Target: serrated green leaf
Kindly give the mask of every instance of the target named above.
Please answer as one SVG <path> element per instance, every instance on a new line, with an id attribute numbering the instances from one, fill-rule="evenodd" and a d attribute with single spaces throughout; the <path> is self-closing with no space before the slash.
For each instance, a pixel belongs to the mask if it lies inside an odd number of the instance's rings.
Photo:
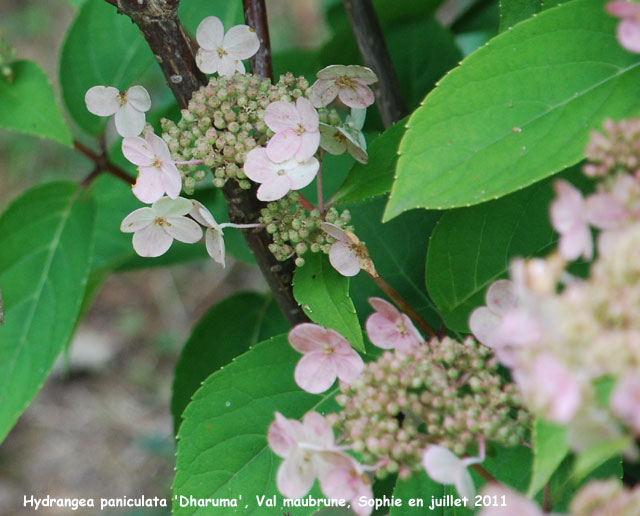
<path id="1" fill-rule="evenodd" d="M 484 292 L 491 283 L 507 273 L 510 262 L 515 257 L 528 257 L 547 254 L 558 240 L 549 222 L 549 206 L 553 198 L 552 180 L 548 180 L 493 202 L 446 212 L 439 221 L 430 239 L 426 265 L 426 283 L 429 294 L 443 315 L 448 328 L 468 333 L 468 316 L 475 307 L 484 304 Z M 585 184 L 584 179 L 576 168 L 563 177 L 574 183 Z"/>
<path id="2" fill-rule="evenodd" d="M 279 311 L 274 312 L 272 308 L 275 303 L 272 297 L 247 292 L 234 295 L 213 306 L 198 322 L 183 349 L 175 369 L 172 394 L 171 407 L 174 423 L 174 430 L 176 434 L 181 422 L 181 417 L 192 396 L 206 378 L 244 352 L 259 341 L 265 323 L 269 324 L 270 330 L 280 334 L 290 327 Z M 267 321 L 267 315 L 273 319 Z"/>
<path id="3" fill-rule="evenodd" d="M 520 22 L 542 11 L 542 0 L 500 0 L 500 32 L 508 29 Z"/>
<path id="4" fill-rule="evenodd" d="M 582 452 L 577 457 L 572 472 L 572 482 L 578 483 L 608 461 L 620 455 L 626 450 L 633 446 L 634 442 L 632 438 L 628 436 L 623 436 L 616 439 L 601 442 Z"/>
<path id="5" fill-rule="evenodd" d="M 407 119 L 405 118 L 391 126 L 374 140 L 368 149 L 369 163 L 365 164 L 356 162 L 351 169 L 346 179 L 336 193 L 333 200 L 340 203 L 358 202 L 369 198 L 388 193 L 393 183 L 393 177 L 398 157 L 397 151 L 401 140 L 405 132 L 405 126 Z"/>
<path id="6" fill-rule="evenodd" d="M 64 103 L 70 115 L 79 126 L 90 134 L 98 135 L 106 125 L 108 118 L 93 115 L 87 109 L 84 99 L 87 89 L 97 85 L 108 85 L 124 91 L 133 85 L 153 62 L 153 56 L 146 42 L 136 26 L 127 16 L 117 14 L 116 9 L 106 2 L 93 0 L 83 4 L 68 31 L 61 51 L 59 75 Z"/>
<path id="7" fill-rule="evenodd" d="M 615 36 L 616 21 L 611 16 L 603 16 L 603 0 L 574 0 L 523 22 L 501 34 L 466 59 L 446 77 L 409 119 L 407 132 L 401 143 L 395 183 L 385 213 L 386 221 L 411 208 L 442 209 L 476 204 L 505 195 L 540 180 L 581 160 L 590 129 L 598 126 L 605 117 L 618 118 L 637 111 L 637 85 L 640 80 L 640 57 L 621 48 Z"/>
<path id="8" fill-rule="evenodd" d="M 335 392 L 331 391 L 321 396 L 307 393 L 299 389 L 293 380 L 293 372 L 300 355 L 292 349 L 284 335 L 259 344 L 208 378 L 194 396 L 184 413 L 184 419 L 180 428 L 177 455 L 176 475 L 173 486 L 174 501 L 173 514 L 178 516 L 243 514 L 249 516 L 272 516 L 282 511 L 280 503 L 276 508 L 256 505 L 256 496 L 276 496 L 279 502 L 283 500 L 276 487 L 276 472 L 281 460 L 272 453 L 267 445 L 266 436 L 269 424 L 274 420 L 274 412 L 279 411 L 287 418 L 301 418 L 308 410 L 322 411 L 322 407 L 330 403 Z M 238 508 L 204 508 L 179 506 L 180 495 L 198 498 L 237 498 L 242 495 Z M 295 508 L 295 516 L 307 516 L 316 512 L 317 508 Z M 311 496 L 320 496 L 317 490 L 312 490 Z"/>
<path id="9" fill-rule="evenodd" d="M 349 294 L 349 278 L 343 276 L 334 269 L 329 262 L 328 257 L 322 253 L 306 253 L 305 258 L 305 265 L 296 269 L 294 276 L 293 289 L 294 297 L 305 313 L 313 322 L 336 331 L 346 338 L 354 349 L 361 352 L 365 352 L 362 332 L 355 308 Z"/>
<path id="10" fill-rule="evenodd" d="M 554 473 L 569 453 L 569 448 L 566 439 L 566 427 L 537 419 L 535 423 L 533 435 L 534 447 L 534 456 L 532 474 L 528 490 L 527 496 L 534 497 L 549 481 Z"/>
<path id="11" fill-rule="evenodd" d="M 57 102 L 50 82 L 47 76 L 35 62 L 27 61 L 17 61 L 9 65 L 13 72 L 13 80 L 9 82 L 4 75 L 0 74 L 0 127 L 6 129 L 53 140 L 68 146 L 72 146 L 73 142 L 71 134 L 65 122 Z"/>
<path id="12" fill-rule="evenodd" d="M 51 183 L 31 189 L 13 202 L 0 218 L 0 278 L 5 310 L 5 324 L 0 327 L 0 441 L 4 438 L 19 416 L 41 386 L 60 352 L 69 341 L 79 312 L 88 276 L 94 237 L 94 207 L 90 199 L 73 183 Z"/>

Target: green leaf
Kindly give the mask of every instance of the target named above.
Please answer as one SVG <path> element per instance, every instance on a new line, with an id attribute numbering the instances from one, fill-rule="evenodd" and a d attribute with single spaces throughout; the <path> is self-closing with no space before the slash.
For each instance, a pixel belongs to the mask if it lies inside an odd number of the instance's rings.
<path id="1" fill-rule="evenodd" d="M 59 75 L 63 99 L 69 113 L 76 123 L 88 133 L 98 135 L 106 125 L 108 118 L 93 115 L 87 109 L 84 99 L 87 89 L 97 85 L 112 86 L 124 91 L 135 84 L 153 61 L 153 56 L 146 42 L 136 26 L 127 16 L 117 14 L 116 9 L 106 2 L 93 0 L 82 5 L 67 34 L 61 52 Z"/>
<path id="2" fill-rule="evenodd" d="M 516 24 L 541 12 L 543 1 L 541 0 L 500 0 L 500 33 L 510 28 Z"/>
<path id="3" fill-rule="evenodd" d="M 401 143 L 395 182 L 385 214 L 386 221 L 411 208 L 443 209 L 481 203 L 527 186 L 579 161 L 591 129 L 598 126 L 605 117 L 619 118 L 637 110 L 636 94 L 640 75 L 640 57 L 621 48 L 615 36 L 616 19 L 603 15 L 603 0 L 574 0 L 523 22 L 501 34 L 463 61 L 461 65 L 446 76 L 409 119 L 407 132 Z"/>
<path id="4" fill-rule="evenodd" d="M 30 190 L 13 202 L 0 218 L 0 278 L 5 311 L 5 323 L 0 329 L 0 441 L 4 438 L 19 416 L 41 386 L 60 352 L 69 341 L 79 312 L 88 276 L 94 236 L 94 208 L 90 199 L 72 183 L 50 183 Z"/>
<path id="5" fill-rule="evenodd" d="M 331 391 L 321 396 L 307 393 L 299 389 L 293 379 L 293 372 L 300 355 L 292 349 L 284 335 L 259 344 L 208 378 L 196 393 L 185 411 L 178 438 L 176 474 L 173 486 L 174 501 L 173 514 L 178 516 L 240 513 L 248 516 L 255 515 L 273 516 L 284 511 L 271 507 L 258 507 L 255 497 L 264 495 L 282 500 L 276 488 L 276 471 L 281 461 L 268 448 L 266 438 L 267 430 L 277 410 L 289 418 L 300 418 L 309 410 L 322 411 L 322 407 L 330 402 L 333 395 Z M 179 506 L 180 495 L 197 498 L 239 498 L 238 509 L 183 507 Z M 296 508 L 295 516 L 307 516 L 316 512 L 317 508 Z M 316 491 L 312 491 L 311 496 L 322 496 Z"/>
<path id="6" fill-rule="evenodd" d="M 57 102 L 50 82 L 47 76 L 35 62 L 27 61 L 17 61 L 9 65 L 13 71 L 13 79 L 10 83 L 5 76 L 0 73 L 0 127 L 6 129 L 53 140 L 68 146 L 72 146 L 72 136 L 65 122 Z"/>
<path id="7" fill-rule="evenodd" d="M 244 23 L 244 19 L 242 3 L 228 0 L 182 0 L 179 5 L 178 11 L 178 15 L 182 24 L 191 34 L 195 35 L 197 27 L 202 20 L 209 16 L 216 16 L 221 20 L 226 32 L 233 26 Z"/>
<path id="8" fill-rule="evenodd" d="M 386 198 L 379 197 L 368 201 L 343 206 L 350 209 L 352 217 L 351 223 L 358 238 L 366 244 L 377 271 L 433 328 L 439 328 L 441 320 L 425 289 L 423 278 L 428 239 L 440 215 L 440 212 L 420 211 L 410 212 L 386 224 L 380 224 Z M 387 297 L 363 271 L 351 279 L 350 292 L 358 314 L 362 322 L 373 311 L 366 300 L 372 296 Z"/>
<path id="9" fill-rule="evenodd" d="M 528 497 L 534 497 L 549 481 L 554 473 L 568 454 L 569 448 L 566 439 L 566 427 L 548 422 L 538 418 L 535 423 L 533 435 L 534 445 L 534 457 L 532 475 L 527 494 Z"/>
<path id="10" fill-rule="evenodd" d="M 574 483 L 578 483 L 588 475 L 611 459 L 621 455 L 626 450 L 633 446 L 634 442 L 632 438 L 628 436 L 623 436 L 616 439 L 601 442 L 595 445 L 578 455 L 574 464 L 572 475 L 572 479 Z"/>
<path id="11" fill-rule="evenodd" d="M 325 327 L 333 329 L 345 337 L 354 349 L 361 352 L 365 352 L 362 332 L 355 308 L 349 294 L 349 278 L 343 276 L 334 269 L 329 262 L 328 257 L 322 253 L 306 253 L 305 258 L 305 265 L 296 269 L 294 276 L 294 297 L 305 313 L 312 321 Z"/>
<path id="12" fill-rule="evenodd" d="M 392 507 L 389 512 L 389 516 L 424 516 L 427 514 L 434 516 L 444 516 L 444 510 L 441 506 L 431 510 L 431 503 L 432 497 L 439 500 L 447 494 L 448 488 L 441 484 L 434 482 L 424 471 L 420 471 L 418 474 L 405 481 L 401 480 L 397 481 L 393 494 L 395 498 L 402 501 L 402 506 L 398 507 Z M 414 500 L 414 506 L 410 506 L 410 500 Z"/>
<path id="13" fill-rule="evenodd" d="M 346 179 L 334 196 L 334 201 L 341 203 L 358 202 L 369 198 L 388 193 L 393 183 L 393 177 L 398 157 L 397 151 L 401 140 L 405 132 L 406 118 L 392 125 L 383 133 L 374 140 L 368 149 L 369 163 L 365 164 L 356 162 L 351 169 Z"/>
<path id="14" fill-rule="evenodd" d="M 429 294 L 443 315 L 446 326 L 459 331 L 468 332 L 468 316 L 475 307 L 484 304 L 484 293 L 490 284 L 506 274 L 512 258 L 546 255 L 558 239 L 549 222 L 548 209 L 554 195 L 550 179 L 498 200 L 471 207 L 453 210 L 445 213 L 438 223 L 430 239 L 426 265 L 426 283 Z M 574 183 L 585 182 L 578 170 L 573 170 L 570 174 L 562 176 Z"/>
<path id="15" fill-rule="evenodd" d="M 286 331 L 288 326 L 281 313 L 270 310 L 275 303 L 272 298 L 255 293 L 241 293 L 230 297 L 212 307 L 198 322 L 182 351 L 175 370 L 171 406 L 174 422 L 174 429 L 176 434 L 180 425 L 182 413 L 196 391 L 204 380 L 214 372 L 226 365 L 258 342 L 264 325 L 268 323 L 272 331 L 279 333 Z M 275 319 L 267 321 L 267 315 Z"/>

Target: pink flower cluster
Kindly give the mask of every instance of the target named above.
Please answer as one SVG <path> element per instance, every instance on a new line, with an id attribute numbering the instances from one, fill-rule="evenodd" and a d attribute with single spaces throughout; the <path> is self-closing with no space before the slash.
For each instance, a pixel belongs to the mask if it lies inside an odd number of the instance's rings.
<path id="1" fill-rule="evenodd" d="M 356 502 L 362 497 L 369 499 L 373 497 L 370 479 L 360 464 L 336 444 L 332 427 L 318 412 L 308 412 L 304 417 L 302 422 L 286 418 L 277 411 L 274 422 L 270 425 L 267 438 L 270 448 L 279 456 L 284 459 L 280 465 L 277 474 L 277 487 L 282 494 L 290 498 L 300 498 L 310 490 L 315 480 L 319 480 L 321 488 L 327 498 L 346 500 L 351 503 L 352 510 L 359 516 L 369 516 L 373 508 L 369 505 L 362 506 Z"/>

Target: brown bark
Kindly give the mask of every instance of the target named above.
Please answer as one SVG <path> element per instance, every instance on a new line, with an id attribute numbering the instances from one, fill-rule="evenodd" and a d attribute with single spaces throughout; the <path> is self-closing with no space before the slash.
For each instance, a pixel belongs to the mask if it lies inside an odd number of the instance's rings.
<path id="1" fill-rule="evenodd" d="M 384 126 L 388 127 L 406 115 L 406 107 L 401 95 L 396 74 L 387 48 L 380 24 L 372 4 L 370 0 L 342 0 L 349 19 L 364 63 L 375 72 L 378 77 L 379 81 L 374 87 L 376 94 L 376 101 Z"/>
<path id="2" fill-rule="evenodd" d="M 184 32 L 177 15 L 179 0 L 105 0 L 118 8 L 118 12 L 127 15 L 140 29 L 161 67 L 168 84 L 181 108 L 186 108 L 194 91 L 206 84 L 206 76 L 197 68 L 189 39 Z M 242 230 L 245 238 L 282 312 L 291 324 L 308 321 L 292 294 L 293 261 L 278 262 L 268 249 L 270 241 L 269 235 L 263 230 Z M 255 189 L 243 190 L 231 181 L 222 189 L 228 204 L 230 220 L 235 223 L 255 223 L 264 204 L 256 199 Z M 256 73 L 266 77 L 271 77 L 271 60 L 264 2 L 257 0 L 244 0 L 247 24 L 254 26 L 262 43 L 261 50 L 252 61 Z"/>

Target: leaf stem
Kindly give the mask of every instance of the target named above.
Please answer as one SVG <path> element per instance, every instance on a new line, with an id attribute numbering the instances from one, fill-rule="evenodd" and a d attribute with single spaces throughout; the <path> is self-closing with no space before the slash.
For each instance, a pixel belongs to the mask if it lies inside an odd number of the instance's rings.
<path id="1" fill-rule="evenodd" d="M 499 484 L 499 482 L 483 467 L 479 464 L 474 464 L 470 466 L 473 469 L 483 478 L 487 481 L 492 483 Z"/>
<path id="2" fill-rule="evenodd" d="M 372 274 L 368 272 L 369 275 L 376 284 L 385 294 L 391 298 L 396 305 L 402 312 L 406 313 L 416 326 L 424 333 L 430 337 L 436 336 L 436 332 L 431 327 L 405 299 L 385 280 L 376 272 Z"/>
<path id="3" fill-rule="evenodd" d="M 301 204 L 306 210 L 310 212 L 316 208 L 299 192 L 297 192 L 298 198 Z"/>
<path id="4" fill-rule="evenodd" d="M 74 148 L 79 152 L 89 159 L 94 162 L 95 166 L 94 170 L 80 183 L 84 186 L 88 186 L 95 178 L 105 171 L 129 184 L 134 184 L 135 180 L 125 171 L 109 161 L 105 153 L 99 154 L 78 141 L 74 139 Z"/>

